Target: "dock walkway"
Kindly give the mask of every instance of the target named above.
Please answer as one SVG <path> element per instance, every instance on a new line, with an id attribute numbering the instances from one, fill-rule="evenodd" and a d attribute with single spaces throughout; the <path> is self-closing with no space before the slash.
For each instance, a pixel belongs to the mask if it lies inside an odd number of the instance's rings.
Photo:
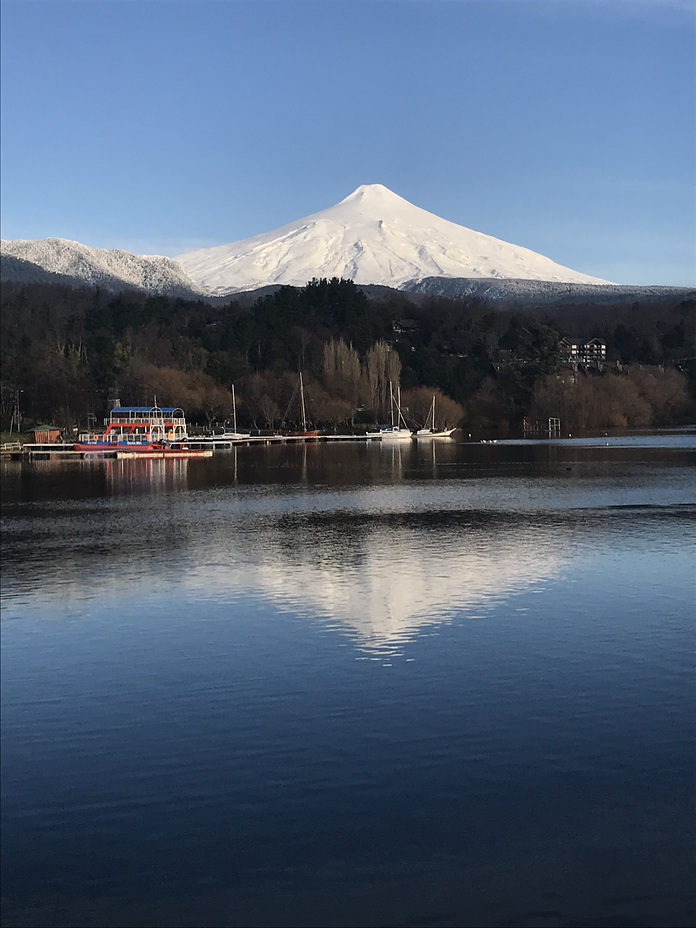
<path id="1" fill-rule="evenodd" d="M 126 451 L 115 449 L 96 449 L 92 451 L 75 451 L 71 444 L 55 443 L 17 443 L 5 443 L 0 449 L 0 457 L 5 460 L 67 460 L 132 458 L 133 454 Z M 192 450 L 228 451 L 241 446 L 308 443 L 343 441 L 380 441 L 379 437 L 345 434 L 347 435 L 330 434 L 311 436 L 278 434 L 253 436 L 235 439 L 226 438 L 198 440 L 194 437 L 186 440 L 186 445 Z"/>

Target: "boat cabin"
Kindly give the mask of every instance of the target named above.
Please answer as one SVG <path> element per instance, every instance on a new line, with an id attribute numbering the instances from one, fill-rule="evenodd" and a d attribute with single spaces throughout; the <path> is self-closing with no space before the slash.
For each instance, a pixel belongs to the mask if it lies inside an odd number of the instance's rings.
<path id="1" fill-rule="evenodd" d="M 106 430 L 102 440 L 109 442 L 129 442 L 184 441 L 187 437 L 186 419 L 183 410 L 177 407 L 160 407 L 156 405 L 151 407 L 135 407 L 117 406 L 112 409 L 109 418 L 105 420 Z"/>

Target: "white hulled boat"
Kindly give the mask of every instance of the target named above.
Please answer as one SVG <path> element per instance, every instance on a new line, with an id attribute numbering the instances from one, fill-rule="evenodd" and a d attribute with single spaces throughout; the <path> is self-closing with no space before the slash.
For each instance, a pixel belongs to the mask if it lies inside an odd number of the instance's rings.
<path id="1" fill-rule="evenodd" d="M 439 430 L 435 428 L 435 395 L 433 395 L 431 407 L 424 428 L 417 430 L 414 434 L 417 440 L 426 440 L 451 437 L 456 428 Z"/>
<path id="2" fill-rule="evenodd" d="M 365 438 L 374 439 L 380 439 L 386 441 L 394 441 L 411 440 L 413 436 L 411 429 L 407 427 L 405 420 L 401 411 L 400 396 L 400 388 L 397 388 L 397 395 L 395 398 L 391 383 L 390 384 L 391 418 L 391 425 L 380 427 L 377 432 L 368 432 Z"/>

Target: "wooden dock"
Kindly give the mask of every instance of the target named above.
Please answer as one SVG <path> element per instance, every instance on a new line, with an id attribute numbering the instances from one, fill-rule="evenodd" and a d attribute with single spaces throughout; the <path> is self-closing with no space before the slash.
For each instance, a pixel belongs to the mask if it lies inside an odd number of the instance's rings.
<path id="1" fill-rule="evenodd" d="M 24 461 L 31 460 L 92 460 L 143 457 L 143 455 L 120 449 L 97 449 L 93 451 L 75 450 L 71 444 L 55 443 L 17 443 L 6 443 L 0 450 L 0 459 Z M 198 440 L 194 437 L 185 441 L 187 447 L 194 451 L 209 450 L 213 452 L 222 452 L 245 446 L 264 446 L 282 444 L 309 444 L 342 441 L 362 442 L 381 441 L 379 437 L 362 435 L 342 434 L 326 434 L 309 436 L 275 434 L 277 435 L 262 435 L 233 439 L 227 438 Z"/>
<path id="2" fill-rule="evenodd" d="M 301 435 L 286 435 L 279 434 L 275 435 L 252 436 L 244 438 L 234 439 L 222 438 L 218 440 L 209 438 L 198 442 L 195 437 L 187 439 L 186 443 L 189 448 L 197 448 L 212 447 L 216 450 L 229 450 L 235 447 L 257 445 L 288 444 L 310 444 L 340 441 L 381 441 L 379 437 L 374 436 L 343 434 L 324 434 L 307 436 Z"/>

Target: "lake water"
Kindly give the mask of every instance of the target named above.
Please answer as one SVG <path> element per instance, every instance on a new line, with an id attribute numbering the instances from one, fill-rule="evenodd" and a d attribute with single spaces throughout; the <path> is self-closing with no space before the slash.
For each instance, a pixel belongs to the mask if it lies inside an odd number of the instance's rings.
<path id="1" fill-rule="evenodd" d="M 373 443 L 240 448 L 205 460 L 3 464 L 2 603 L 3 926 L 692 926 L 696 921 L 694 890 L 695 757 L 696 433 L 671 435 L 539 442 L 389 446 Z"/>

